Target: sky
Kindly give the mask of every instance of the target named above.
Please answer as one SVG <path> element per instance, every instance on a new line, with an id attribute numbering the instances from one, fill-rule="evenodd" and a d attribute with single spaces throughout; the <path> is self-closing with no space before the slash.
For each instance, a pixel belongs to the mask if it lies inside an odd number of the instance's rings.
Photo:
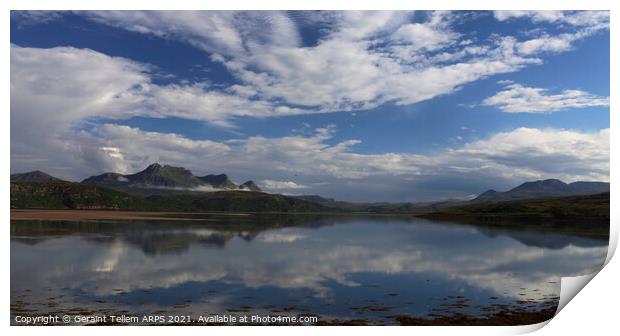
<path id="1" fill-rule="evenodd" d="M 609 81 L 610 68 L 609 11 L 259 11 L 83 11 L 79 12 L 11 11 L 11 173 L 39 170 L 73 182 L 106 172 L 134 173 L 155 162 L 188 168 L 196 175 L 227 173 L 236 183 L 252 179 L 266 191 L 294 195 L 318 195 L 349 201 L 410 202 L 470 198 L 488 189 L 506 190 L 526 181 L 555 178 L 565 181 L 609 181 Z"/>

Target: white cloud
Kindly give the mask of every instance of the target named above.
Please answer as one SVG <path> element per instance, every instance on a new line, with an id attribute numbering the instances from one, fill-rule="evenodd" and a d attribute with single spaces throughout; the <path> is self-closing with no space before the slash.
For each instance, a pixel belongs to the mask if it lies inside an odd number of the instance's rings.
<path id="1" fill-rule="evenodd" d="M 433 12 L 430 19 L 424 23 L 409 23 L 401 25 L 391 36 L 392 39 L 406 43 L 409 51 L 420 51 L 418 50 L 432 51 L 444 48 L 458 41 L 459 35 L 452 31 L 449 26 L 450 21 L 449 19 L 450 15 L 445 12 Z"/>
<path id="2" fill-rule="evenodd" d="M 147 34 L 151 34 L 162 38 L 179 39 L 197 47 L 211 52 L 215 51 L 229 53 L 238 53 L 244 50 L 242 36 L 233 25 L 236 13 L 225 11 L 83 11 L 82 14 L 98 22 L 116 26 L 132 31 Z"/>
<path id="3" fill-rule="evenodd" d="M 609 11 L 586 10 L 582 11 L 569 11 L 547 10 L 542 10 L 538 11 L 534 10 L 501 10 L 497 11 L 494 11 L 495 18 L 500 21 L 504 21 L 516 18 L 528 18 L 535 22 L 564 23 L 576 26 L 605 26 L 609 24 Z"/>
<path id="4" fill-rule="evenodd" d="M 609 97 L 601 97 L 579 90 L 565 90 L 557 94 L 548 94 L 546 89 L 531 87 L 526 87 L 519 84 L 509 84 L 505 90 L 499 92 L 494 95 L 483 100 L 482 105 L 497 106 L 502 112 L 517 113 L 546 113 L 575 108 L 579 108 L 599 106 L 609 106 Z"/>
<path id="5" fill-rule="evenodd" d="M 566 50 L 561 45 L 563 38 L 551 44 L 538 41 L 514 42 L 509 51 L 501 39 L 486 45 L 472 45 L 472 39 L 463 39 L 450 28 L 456 14 L 445 12 L 429 12 L 425 22 L 411 23 L 412 13 L 397 11 L 355 11 L 297 14 L 293 17 L 281 12 L 252 13 L 246 12 L 121 12 L 88 12 L 84 14 L 102 23 L 157 36 L 184 41 L 210 53 L 212 59 L 225 65 L 241 83 L 233 88 L 234 92 L 244 96 L 260 97 L 264 100 L 276 99 L 284 103 L 305 106 L 312 112 L 352 110 L 372 108 L 391 100 L 399 104 L 411 104 L 455 91 L 462 85 L 496 74 L 516 71 L 527 65 L 541 63 L 534 55 L 553 45 L 555 51 Z M 316 45 L 301 47 L 297 26 L 310 21 L 320 21 L 327 29 Z"/>
<path id="6" fill-rule="evenodd" d="M 494 12 L 495 18 L 500 21 L 505 21 L 514 18 L 522 18 L 526 17 L 531 19 L 536 22 L 553 22 L 564 19 L 565 15 L 562 11 L 554 10 L 542 10 L 538 11 L 532 10 L 498 10 Z"/>
<path id="7" fill-rule="evenodd" d="M 514 18 L 528 18 L 537 23 L 543 22 L 554 23 L 560 28 L 564 28 L 568 27 L 571 29 L 563 29 L 564 32 L 553 35 L 543 31 L 541 35 L 532 39 L 515 43 L 516 51 L 523 55 L 531 55 L 546 52 L 556 53 L 571 50 L 575 41 L 585 38 L 601 30 L 605 30 L 609 29 L 609 11 L 535 11 L 519 10 L 517 11 L 494 11 L 495 18 L 502 22 Z"/>
<path id="8" fill-rule="evenodd" d="M 272 180 L 266 179 L 268 180 L 262 180 L 260 184 L 269 190 L 277 190 L 298 189 L 304 189 L 309 187 L 292 181 L 284 181 Z"/>
<path id="9" fill-rule="evenodd" d="M 375 11 L 351 11 L 334 12 L 331 18 L 337 22 L 333 24 L 337 27 L 331 35 L 337 39 L 356 40 L 371 37 L 381 33 L 386 33 L 397 28 L 397 27 L 408 19 L 411 13 L 404 11 L 391 11 L 387 10 Z"/>
<path id="10" fill-rule="evenodd" d="M 124 119 L 135 116 L 174 117 L 208 121 L 214 124 L 231 127 L 230 119 L 236 116 L 251 116 L 260 117 L 299 114 L 302 110 L 246 97 L 231 90 L 230 92 L 215 90 L 204 84 L 183 85 L 175 84 L 162 86 L 151 83 L 151 70 L 149 66 L 118 57 L 111 57 L 91 50 L 68 47 L 59 47 L 47 49 L 29 48 L 11 45 L 11 128 L 18 131 L 11 132 L 12 153 L 31 160 L 47 156 L 47 166 L 69 170 L 78 168 L 67 165 L 64 160 L 54 158 L 46 153 L 62 151 L 76 151 L 85 144 L 67 142 L 74 136 L 73 129 L 85 127 L 92 120 L 97 118 Z M 129 167 L 108 166 L 116 153 L 108 151 L 97 151 L 95 157 L 93 152 L 82 155 L 85 165 L 100 168 L 125 170 Z"/>
<path id="11" fill-rule="evenodd" d="M 327 144 L 335 132 L 333 127 L 317 129 L 313 135 L 269 138 L 259 136 L 223 142 L 188 139 L 179 135 L 142 131 L 132 127 L 107 124 L 95 127 L 91 133 L 82 132 L 75 134 L 72 143 L 80 143 L 79 148 L 58 149 L 48 156 L 60 157 L 71 167 L 76 160 L 105 156 L 107 166 L 122 172 L 135 172 L 156 161 L 185 167 L 200 175 L 217 172 L 225 172 L 236 178 L 262 180 L 262 186 L 273 190 L 302 189 L 327 196 L 349 194 L 343 197 L 364 197 L 368 200 L 376 199 L 378 194 L 394 197 L 419 197 L 428 199 L 428 189 L 417 190 L 409 185 L 450 178 L 455 184 L 471 181 L 502 183 L 513 186 L 524 181 L 548 178 L 558 178 L 568 182 L 580 180 L 609 180 L 609 129 L 589 133 L 565 130 L 521 128 L 462 144 L 458 147 L 424 155 L 405 153 L 361 154 L 354 151 L 355 140 L 348 140 L 332 145 Z M 90 168 L 71 172 L 79 178 L 104 172 L 99 169 Z M 35 164 L 14 158 L 14 165 L 38 168 Z M 113 157 L 103 148 L 115 148 Z M 469 189 L 464 195 L 483 191 Z M 276 180 L 272 177 L 289 177 Z"/>
<path id="12" fill-rule="evenodd" d="M 322 111 L 336 111 L 372 108 L 392 100 L 398 104 L 411 104 L 452 92 L 467 83 L 495 74 L 515 71 L 527 65 L 540 63 L 539 59 L 518 57 L 511 51 L 506 53 L 501 43 L 489 47 L 467 46 L 456 52 L 444 52 L 420 63 L 419 59 L 427 50 L 439 51 L 456 43 L 459 37 L 449 29 L 450 16 L 443 13 L 432 15 L 428 22 L 402 25 L 395 32 L 376 39 L 363 39 L 351 37 L 347 34 L 334 33 L 314 47 L 283 48 L 277 47 L 257 49 L 250 54 L 222 62 L 245 83 L 252 86 L 264 97 L 282 99 L 289 103 L 308 106 L 317 106 Z M 375 43 L 390 43 L 386 48 L 375 48 Z M 453 63 L 466 56 L 473 57 L 465 62 Z M 352 15 L 345 24 L 352 25 L 351 21 L 358 16 Z M 435 62 L 453 62 L 444 66 Z"/>
<path id="13" fill-rule="evenodd" d="M 561 35 L 544 31 L 528 41 L 509 36 L 494 36 L 484 42 L 452 31 L 453 13 L 431 12 L 423 22 L 412 23 L 410 12 L 326 12 L 305 14 L 295 17 L 279 12 L 259 13 L 237 12 L 81 12 L 93 20 L 129 30 L 184 42 L 204 50 L 214 61 L 223 63 L 238 82 L 226 88 L 214 87 L 205 83 L 158 85 L 152 81 L 156 68 L 123 58 L 111 57 L 91 50 L 66 47 L 42 49 L 11 45 L 11 168 L 18 171 L 44 168 L 62 178 L 81 178 L 107 170 L 134 172 L 154 161 L 186 166 L 199 173 L 226 172 L 238 178 L 291 182 L 310 190 L 320 182 L 324 191 L 335 193 L 334 183 L 351 195 L 365 195 L 364 190 L 415 192 L 405 181 L 421 181 L 440 176 L 472 179 L 486 173 L 486 180 L 520 182 L 524 179 L 550 177 L 608 180 L 608 155 L 595 148 L 608 148 L 608 133 L 581 133 L 572 131 L 519 129 L 489 138 L 466 144 L 459 148 L 430 155 L 403 153 L 360 154 L 355 149 L 360 140 L 350 139 L 333 143 L 334 127 L 322 127 L 310 135 L 273 138 L 259 136 L 222 142 L 189 139 L 180 135 L 149 132 L 112 123 L 99 125 L 97 119 L 125 119 L 133 116 L 176 117 L 200 120 L 227 127 L 234 127 L 234 118 L 241 116 L 264 117 L 373 108 L 386 102 L 410 104 L 451 93 L 467 84 L 496 74 L 513 72 L 530 65 L 543 63 L 540 56 L 547 52 L 561 52 L 574 47 L 573 42 L 608 27 L 608 12 L 568 12 L 554 19 L 551 15 L 536 16 L 536 20 L 561 24 Z M 551 111 L 581 106 L 608 106 L 608 98 L 595 96 L 581 91 L 569 90 L 553 95 L 542 89 L 513 86 L 501 92 L 508 99 L 488 98 L 484 104 L 495 105 L 509 113 L 521 108 L 533 112 Z M 298 25 L 315 20 L 325 26 L 316 42 L 302 48 Z M 525 135 L 541 140 L 541 148 L 522 140 L 520 148 L 503 142 L 520 139 Z M 485 146 L 496 155 L 483 155 Z M 557 146 L 545 141 L 556 136 Z M 575 146 L 584 150 L 579 154 L 571 150 Z M 506 148 L 503 153 L 495 153 L 498 148 Z M 52 12 L 45 20 L 58 16 Z"/>
<path id="14" fill-rule="evenodd" d="M 511 180 L 529 180 L 555 177 L 566 181 L 593 180 L 608 181 L 610 165 L 609 161 L 610 143 L 609 129 L 604 129 L 597 132 L 583 132 L 555 129 L 518 128 L 512 131 L 498 133 L 488 138 L 468 143 L 461 148 L 453 150 L 452 154 L 459 160 L 463 160 L 464 166 L 477 171 L 482 175 L 495 176 L 499 175 Z"/>
<path id="15" fill-rule="evenodd" d="M 287 14 L 283 12 L 171 11 L 88 11 L 81 14 L 98 22 L 142 33 L 185 42 L 210 53 L 212 60 L 222 63 L 240 81 L 226 90 L 211 90 L 205 85 L 142 86 L 137 98 L 147 95 L 148 113 L 192 117 L 225 126 L 231 126 L 231 117 L 240 115 L 263 116 L 369 109 L 390 101 L 400 105 L 411 104 L 453 92 L 468 83 L 497 74 L 513 72 L 526 66 L 543 62 L 536 56 L 546 52 L 561 52 L 571 49 L 573 42 L 608 27 L 608 12 L 593 12 L 495 13 L 502 21 L 510 17 L 527 16 L 537 20 L 556 21 L 576 29 L 555 35 L 545 32 L 534 38 L 522 41 L 506 36 L 481 43 L 458 35 L 451 28 L 457 14 L 439 11 L 426 13 L 426 20 L 412 23 L 412 13 L 397 11 L 355 11 Z M 315 45 L 302 47 L 299 26 L 309 22 L 321 22 L 323 35 Z M 290 105 L 306 107 L 301 110 Z"/>

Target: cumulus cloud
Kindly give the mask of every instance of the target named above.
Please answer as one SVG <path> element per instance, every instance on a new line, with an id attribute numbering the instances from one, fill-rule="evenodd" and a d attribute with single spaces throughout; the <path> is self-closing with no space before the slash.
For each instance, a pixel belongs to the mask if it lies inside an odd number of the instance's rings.
<path id="1" fill-rule="evenodd" d="M 551 129 L 519 128 L 512 131 L 498 133 L 488 138 L 468 143 L 461 148 L 451 151 L 458 157 L 468 159 L 469 163 L 479 163 L 470 167 L 490 176 L 500 174 L 508 178 L 525 179 L 539 179 L 555 176 L 568 181 L 585 180 L 609 181 L 609 153 L 610 149 L 609 140 L 609 129 L 587 133 L 567 130 Z"/>
<path id="2" fill-rule="evenodd" d="M 109 165 L 117 153 L 110 150 L 83 153 L 78 156 L 83 159 L 79 168 L 67 164 L 49 153 L 63 151 L 76 153 L 89 144 L 90 139 L 76 139 L 75 129 L 82 128 L 91 121 L 99 118 L 114 119 L 126 119 L 134 116 L 173 117 L 208 121 L 217 125 L 232 127 L 230 120 L 236 116 L 247 116 L 264 117 L 275 115 L 289 115 L 303 113 L 300 109 L 275 104 L 270 102 L 244 97 L 233 92 L 213 90 L 205 84 L 182 85 L 174 84 L 162 86 L 153 84 L 151 80 L 152 67 L 119 57 L 111 57 L 93 50 L 68 47 L 59 47 L 46 49 L 21 47 L 11 44 L 11 128 L 18 131 L 11 132 L 12 154 L 20 156 L 24 160 L 45 160 L 46 166 L 69 171 L 73 169 L 83 170 L 88 168 L 127 170 L 126 166 Z"/>
<path id="3" fill-rule="evenodd" d="M 523 112 L 528 113 L 546 113 L 575 108 L 580 108 L 600 106 L 609 106 L 609 97 L 601 97 L 579 90 L 569 89 L 556 94 L 549 94 L 547 90 L 542 88 L 528 87 L 518 84 L 509 84 L 505 90 L 499 92 L 494 95 L 483 100 L 482 105 L 497 106 L 502 112 L 517 113 Z"/>

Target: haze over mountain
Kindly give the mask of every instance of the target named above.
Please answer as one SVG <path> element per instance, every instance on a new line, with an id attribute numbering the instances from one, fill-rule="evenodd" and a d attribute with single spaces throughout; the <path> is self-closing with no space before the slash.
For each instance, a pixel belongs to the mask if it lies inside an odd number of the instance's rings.
<path id="1" fill-rule="evenodd" d="M 554 197 L 582 195 L 593 194 L 605 192 L 609 192 L 611 184 L 603 182 L 585 182 L 581 181 L 568 184 L 556 179 L 548 179 L 529 182 L 526 182 L 506 192 L 498 192 L 492 189 L 484 192 L 474 199 L 472 202 L 493 202 L 528 199 Z"/>
<path id="2" fill-rule="evenodd" d="M 134 174 L 125 175 L 111 172 L 89 177 L 81 182 L 85 184 L 96 185 L 124 191 L 134 188 L 139 189 L 171 189 L 208 191 L 209 189 L 228 190 L 243 190 L 262 191 L 253 181 L 248 181 L 238 186 L 228 178 L 227 174 L 213 175 L 208 175 L 200 177 L 193 175 L 191 171 L 185 168 L 153 163 L 144 170 Z"/>

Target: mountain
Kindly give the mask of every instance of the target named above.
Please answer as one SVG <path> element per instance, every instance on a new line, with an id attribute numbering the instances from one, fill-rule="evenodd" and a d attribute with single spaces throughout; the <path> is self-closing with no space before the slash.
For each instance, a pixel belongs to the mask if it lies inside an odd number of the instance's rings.
<path id="1" fill-rule="evenodd" d="M 25 173 L 10 174 L 10 181 L 15 182 L 42 182 L 63 181 L 60 179 L 52 176 L 44 172 L 37 170 Z"/>
<path id="2" fill-rule="evenodd" d="M 134 174 L 125 175 L 117 173 L 106 173 L 99 175 L 89 177 L 81 182 L 85 184 L 102 186 L 134 194 L 138 193 L 144 195 L 149 193 L 148 191 L 166 190 L 170 191 L 179 190 L 189 190 L 193 189 L 200 190 L 200 187 L 206 187 L 225 190 L 240 190 L 262 191 L 254 182 L 250 181 L 238 186 L 225 174 L 198 176 L 194 176 L 191 171 L 185 168 L 155 163 L 149 166 L 144 170 Z"/>
<path id="3" fill-rule="evenodd" d="M 216 175 L 210 174 L 212 175 L 206 175 L 198 178 L 202 181 L 210 185 L 215 188 L 222 189 L 236 189 L 239 187 L 235 183 L 230 180 L 226 174 L 222 174 Z"/>
<path id="4" fill-rule="evenodd" d="M 176 167 L 168 165 L 163 166 L 157 163 L 153 163 L 144 170 L 135 174 L 124 176 L 129 184 L 133 186 L 145 188 L 154 187 L 181 188 L 193 188 L 204 184 L 201 180 L 192 174 L 190 170 L 182 167 Z"/>
<path id="5" fill-rule="evenodd" d="M 247 190 L 259 192 L 262 191 L 252 180 L 250 180 L 245 182 L 239 186 L 239 189 L 243 190 Z"/>
<path id="6" fill-rule="evenodd" d="M 128 187 L 131 188 L 189 188 L 198 186 L 203 184 L 199 179 L 192 175 L 190 171 L 184 168 L 165 165 L 163 166 L 157 163 L 150 165 L 144 170 L 134 174 L 125 175 L 112 172 L 90 177 L 81 182 L 86 184 L 103 186 L 113 188 L 119 188 L 124 189 Z"/>
<path id="7" fill-rule="evenodd" d="M 593 194 L 609 192 L 610 188 L 609 183 L 599 182 L 575 182 L 568 184 L 556 179 L 549 179 L 537 181 L 526 182 L 506 192 L 498 192 L 494 190 L 490 190 L 486 191 L 471 201 L 472 203 L 487 202 L 495 202 L 530 199 L 553 197 L 572 196 Z"/>

